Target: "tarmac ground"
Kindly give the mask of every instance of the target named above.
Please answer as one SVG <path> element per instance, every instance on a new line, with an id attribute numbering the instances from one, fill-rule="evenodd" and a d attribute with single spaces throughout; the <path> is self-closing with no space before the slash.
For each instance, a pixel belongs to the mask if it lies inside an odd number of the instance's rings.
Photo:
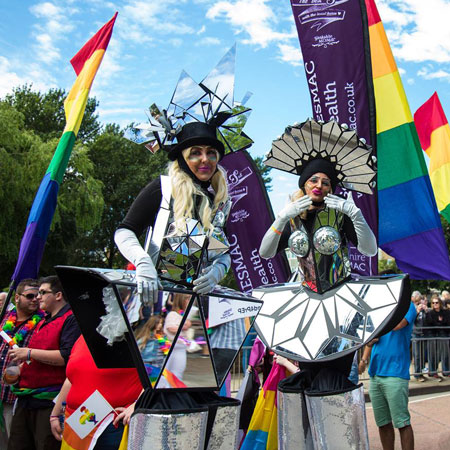
<path id="1" fill-rule="evenodd" d="M 409 405 L 409 409 L 411 416 L 411 424 L 414 432 L 415 446 L 416 450 L 450 450 L 450 392 L 445 393 L 438 393 L 428 394 L 410 397 Z M 366 403 L 366 411 L 370 450 L 382 450 L 377 428 L 374 418 L 371 403 Z M 401 450 L 399 431 L 395 430 L 395 450 Z"/>

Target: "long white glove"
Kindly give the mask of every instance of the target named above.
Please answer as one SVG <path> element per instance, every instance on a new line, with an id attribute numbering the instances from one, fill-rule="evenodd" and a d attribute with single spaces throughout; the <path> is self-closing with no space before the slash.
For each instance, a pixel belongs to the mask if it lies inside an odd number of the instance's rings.
<path id="1" fill-rule="evenodd" d="M 325 197 L 324 201 L 327 207 L 341 212 L 348 216 L 352 221 L 358 240 L 358 250 L 363 254 L 367 256 L 376 256 L 378 249 L 376 239 L 372 231 L 368 225 L 360 209 L 355 204 L 351 193 L 349 193 L 348 198 L 344 199 L 333 194 L 329 194 Z"/>
<path id="2" fill-rule="evenodd" d="M 305 195 L 298 200 L 290 203 L 284 208 L 280 212 L 270 228 L 268 229 L 261 242 L 259 250 L 260 256 L 266 259 L 275 256 L 278 246 L 282 231 L 289 220 L 298 216 L 312 205 L 312 200 L 309 196 Z"/>
<path id="3" fill-rule="evenodd" d="M 150 257 L 142 247 L 134 232 L 128 229 L 122 228 L 116 231 L 114 238 L 117 246 L 124 257 L 136 266 L 136 273 L 137 291 L 144 305 L 156 303 L 158 299 L 158 279 L 155 267 Z"/>
<path id="4" fill-rule="evenodd" d="M 228 270 L 231 263 L 230 257 L 227 253 L 218 257 L 214 260 L 213 264 L 205 268 L 202 272 L 200 277 L 193 281 L 194 286 L 193 291 L 200 294 L 207 294 L 213 291 L 215 287 L 223 278 L 226 274 Z"/>

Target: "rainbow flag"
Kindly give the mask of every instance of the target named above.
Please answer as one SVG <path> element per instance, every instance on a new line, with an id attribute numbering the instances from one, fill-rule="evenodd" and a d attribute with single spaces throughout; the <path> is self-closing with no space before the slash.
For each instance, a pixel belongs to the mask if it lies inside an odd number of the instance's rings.
<path id="1" fill-rule="evenodd" d="M 286 377 L 286 369 L 281 365 L 274 363 L 271 371 L 262 389 L 259 394 L 253 415 L 249 425 L 248 431 L 242 444 L 241 450 L 274 450 L 278 448 L 277 408 L 277 387 L 279 382 Z"/>
<path id="2" fill-rule="evenodd" d="M 164 369 L 162 373 L 162 378 L 163 376 L 172 388 L 186 388 L 187 386 L 174 374 L 170 370 Z M 152 385 L 154 387 L 159 376 L 161 372 L 161 368 L 154 366 L 150 364 L 145 364 L 146 371 Z"/>
<path id="3" fill-rule="evenodd" d="M 379 208 L 379 246 L 387 253 L 396 259 L 397 265 L 403 272 L 408 272 L 413 279 L 450 279 L 450 265 L 449 256 L 438 212 L 426 166 L 413 120 L 400 77 L 386 34 L 375 4 L 373 0 L 365 0 L 367 9 L 377 121 L 378 194 Z"/>
<path id="4" fill-rule="evenodd" d="M 70 426 L 66 421 L 69 416 L 66 410 L 64 427 L 61 445 L 61 450 L 92 450 L 95 446 L 98 439 L 107 427 L 114 419 L 114 414 L 112 413 L 105 417 L 102 422 L 95 427 L 87 436 L 82 439 L 77 434 Z"/>
<path id="5" fill-rule="evenodd" d="M 66 125 L 51 162 L 36 194 L 29 216 L 25 232 L 22 239 L 17 264 L 12 279 L 12 286 L 16 287 L 21 280 L 28 277 L 36 278 L 39 270 L 45 244 L 56 206 L 58 191 L 70 157 L 74 143 L 82 121 L 90 89 L 109 42 L 117 15 L 117 11 L 112 19 L 101 28 L 72 59 L 71 63 L 77 75 L 77 78 L 64 103 Z"/>
<path id="6" fill-rule="evenodd" d="M 429 169 L 430 177 L 438 209 L 444 218 L 450 223 L 450 128 L 437 93 L 436 92 L 414 113 L 414 120 L 416 128 L 422 148 L 430 158 L 430 165 Z"/>

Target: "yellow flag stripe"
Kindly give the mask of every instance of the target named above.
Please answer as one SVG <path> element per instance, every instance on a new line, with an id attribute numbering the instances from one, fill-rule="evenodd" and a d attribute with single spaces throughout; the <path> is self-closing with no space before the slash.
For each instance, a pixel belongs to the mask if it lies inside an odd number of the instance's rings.
<path id="1" fill-rule="evenodd" d="M 450 203 L 450 186 L 448 186 L 448 180 L 450 180 L 450 163 L 448 163 L 443 165 L 439 168 L 430 173 L 430 177 L 438 209 L 440 211 L 444 210 Z"/>
<path id="2" fill-rule="evenodd" d="M 448 123 L 437 128 L 431 133 L 430 146 L 426 152 L 430 158 L 430 174 L 444 165 L 450 163 L 450 127 Z M 446 187 L 450 192 L 450 185 Z"/>
<path id="3" fill-rule="evenodd" d="M 77 135 L 82 120 L 90 88 L 95 77 L 96 73 L 104 55 L 105 51 L 103 48 L 95 51 L 89 59 L 85 63 L 69 93 L 64 103 L 66 119 L 66 126 L 64 131 L 72 131 Z"/>
<path id="4" fill-rule="evenodd" d="M 382 22 L 377 22 L 379 23 L 370 26 L 369 30 L 371 53 L 373 79 L 397 71 L 397 66 L 383 26 Z"/>
<path id="5" fill-rule="evenodd" d="M 396 127 L 413 121 L 409 106 L 403 87 L 398 71 L 374 79 L 374 88 L 376 104 L 377 118 L 377 134 Z"/>

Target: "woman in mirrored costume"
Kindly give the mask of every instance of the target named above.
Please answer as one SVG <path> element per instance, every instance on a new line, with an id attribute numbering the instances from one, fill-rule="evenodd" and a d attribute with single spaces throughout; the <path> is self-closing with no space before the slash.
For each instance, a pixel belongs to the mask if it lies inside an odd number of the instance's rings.
<path id="1" fill-rule="evenodd" d="M 374 256 L 377 252 L 377 245 L 375 237 L 360 210 L 353 201 L 351 195 L 346 199 L 333 194 L 338 182 L 336 170 L 331 162 L 322 158 L 316 158 L 304 166 L 299 179 L 299 190 L 294 193 L 289 204 L 281 211 L 261 242 L 260 255 L 265 258 L 269 258 L 288 247 L 298 257 L 298 268 L 293 280 L 302 280 L 311 290 L 321 293 L 332 287 L 350 275 L 349 261 L 344 250 L 348 241 L 352 242 L 363 255 Z"/>
<path id="2" fill-rule="evenodd" d="M 336 194 L 336 189 L 371 194 L 376 174 L 371 148 L 351 130 L 333 121 L 325 122 L 307 121 L 301 124 L 287 127 L 283 135 L 274 141 L 265 161 L 267 165 L 299 176 L 299 190 L 293 194 L 287 206 L 282 209 L 260 243 L 260 255 L 267 259 L 288 247 L 296 257 L 299 265 L 289 283 L 257 288 L 252 294 L 265 302 L 254 324 L 262 341 L 277 354 L 299 362 L 300 371 L 278 384 L 278 437 L 280 450 L 324 448 L 368 449 L 363 387 L 355 384 L 348 379 L 355 352 L 363 343 L 389 331 L 404 315 L 409 305 L 409 291 L 404 286 L 405 275 L 398 275 L 391 278 L 351 276 L 347 245 L 350 241 L 364 256 L 372 257 L 378 253 L 376 238 L 350 193 L 345 197 Z"/>
<path id="3" fill-rule="evenodd" d="M 155 228 L 158 215 L 163 204 L 163 199 L 169 199 L 164 209 L 168 214 L 169 229 L 167 235 L 177 236 L 185 234 L 191 220 L 199 221 L 204 232 L 220 234 L 224 240 L 223 228 L 226 218 L 223 214 L 218 214 L 215 223 L 214 219 L 219 208 L 228 203 L 228 195 L 226 181 L 223 169 L 217 164 L 224 153 L 224 145 L 216 138 L 216 126 L 202 122 L 193 122 L 184 125 L 177 136 L 178 143 L 169 148 L 168 156 L 171 161 L 169 165 L 169 178 L 164 180 L 160 177 L 149 184 L 140 192 L 115 234 L 115 241 L 122 254 L 136 266 L 136 282 L 144 303 L 149 303 L 157 299 L 158 285 L 158 275 L 155 265 L 161 249 L 155 242 L 151 242 L 149 254 L 144 249 L 137 238 L 149 227 Z M 180 281 L 193 282 L 195 292 L 203 294 L 210 293 L 226 273 L 230 265 L 230 259 L 227 253 L 215 255 L 213 260 L 205 261 L 202 274 L 195 280 L 190 279 L 190 274 L 188 270 L 178 275 Z"/>

